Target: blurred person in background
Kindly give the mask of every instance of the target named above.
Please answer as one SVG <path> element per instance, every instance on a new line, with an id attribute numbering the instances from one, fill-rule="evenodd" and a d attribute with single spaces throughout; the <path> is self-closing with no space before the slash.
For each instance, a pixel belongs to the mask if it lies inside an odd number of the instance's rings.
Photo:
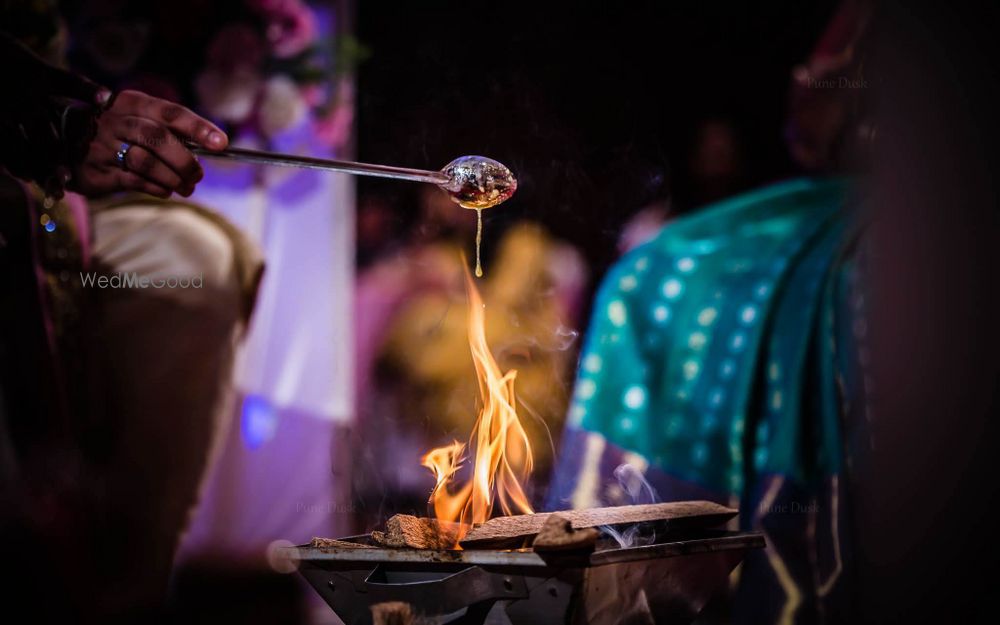
<path id="1" fill-rule="evenodd" d="M 4 275 L 0 352 L 0 446 L 3 458 L 2 549 L 8 566 L 18 570 L 14 596 L 31 606 L 37 622 L 127 622 L 160 611 L 177 542 L 193 507 L 210 456 L 224 429 L 234 351 L 249 317 L 261 265 L 258 254 L 232 226 L 198 206 L 167 198 L 176 193 L 188 197 L 204 173 L 180 137 L 214 150 L 225 148 L 228 138 L 218 127 L 179 105 L 134 90 L 112 91 L 64 69 L 67 32 L 54 3 L 4 3 L 0 46 L 5 84 L 16 85 L 4 100 L 0 120 L 3 209 L 0 213 L 0 268 Z M 164 281 L 165 288 L 88 288 L 87 277 Z M 63 587 L 62 601 L 51 602 L 42 597 L 53 583 Z"/>
<path id="2" fill-rule="evenodd" d="M 690 207 L 697 207 L 723 199 L 743 189 L 746 176 L 742 143 L 739 139 L 735 125 L 726 118 L 710 118 L 698 124 L 694 141 L 685 166 L 684 175 L 679 178 L 678 183 L 687 186 L 686 200 Z"/>
<path id="3" fill-rule="evenodd" d="M 208 474 L 174 560 L 181 564 L 209 553 L 220 559 L 263 561 L 274 541 L 345 534 L 349 521 L 346 434 L 352 414 L 351 293 L 354 269 L 354 177 L 312 170 L 267 167 L 208 158 L 201 163 L 206 176 L 190 199 L 198 206 L 149 205 L 121 207 L 117 201 L 99 214 L 107 216 L 108 241 L 128 241 L 130 231 L 156 232 L 144 226 L 146 219 L 197 214 L 200 222 L 210 213 L 242 240 L 236 251 L 253 250 L 251 261 L 237 274 L 253 286 L 255 315 L 232 358 L 227 384 L 231 400 L 217 406 L 221 426 L 214 431 Z M 320 157 L 343 157 L 352 131 L 351 47 L 339 6 L 329 2 L 234 0 L 97 0 L 66 5 L 72 43 L 68 55 L 73 66 L 113 87 L 143 89 L 193 108 L 225 129 L 233 145 Z M 154 394 L 138 395 L 152 402 L 147 415 L 157 407 Z M 182 441 L 180 433 L 163 433 L 172 441 Z M 261 274 L 261 258 L 267 261 L 267 273 Z"/>
<path id="4" fill-rule="evenodd" d="M 427 186 L 420 191 L 420 219 L 409 242 L 359 275 L 356 304 L 358 433 L 354 496 L 360 506 L 359 529 L 366 530 L 398 511 L 426 514 L 427 498 L 433 484 L 432 474 L 420 466 L 421 455 L 450 439 L 467 440 L 476 419 L 477 382 L 469 349 L 463 263 L 467 261 L 476 225 L 475 212 L 461 208 L 439 189 Z M 483 264 L 484 277 L 476 280 L 486 306 L 487 339 L 502 369 L 518 369 L 516 391 L 521 419 L 532 440 L 539 443 L 534 447 L 539 493 L 551 465 L 552 434 L 558 434 L 568 397 L 561 386 L 572 358 L 576 333 L 573 329 L 587 272 L 579 254 L 572 247 L 551 238 L 541 227 L 524 221 L 509 228 Z M 486 211 L 484 247 L 491 246 L 489 215 Z"/>
<path id="5" fill-rule="evenodd" d="M 868 138 L 861 91 L 864 48 L 860 45 L 871 14 L 868 3 L 848 0 L 841 7 L 806 64 L 794 71 L 788 137 L 791 151 L 808 175 L 725 200 L 668 223 L 654 240 L 627 253 L 606 276 L 596 300 L 548 504 L 549 509 L 631 503 L 609 471 L 626 462 L 640 471 L 664 500 L 709 499 L 740 509 L 739 527 L 764 533 L 767 549 L 748 554 L 738 573 L 730 614 L 714 615 L 736 623 L 850 621 L 857 616 L 851 509 L 852 459 L 868 451 L 867 298 L 863 277 L 867 259 L 864 223 L 858 211 L 864 200 L 849 179 L 837 176 L 858 156 L 854 149 Z M 736 160 L 730 135 L 722 127 L 705 126 L 692 171 L 701 172 L 706 198 L 727 188 L 707 155 L 722 151 L 731 174 Z"/>
<path id="6" fill-rule="evenodd" d="M 734 124 L 726 118 L 709 117 L 697 124 L 679 167 L 680 175 L 674 176 L 670 197 L 656 200 L 638 210 L 622 227 L 618 243 L 618 252 L 623 254 L 654 238 L 666 222 L 678 212 L 683 213 L 735 194 L 744 188 L 746 175 L 742 145 Z"/>
<path id="7" fill-rule="evenodd" d="M 872 168 L 872 205 L 876 212 L 871 227 L 872 261 L 868 275 L 873 301 L 867 332 L 871 339 L 871 378 L 875 386 L 870 419 L 873 450 L 853 464 L 857 488 L 851 499 L 857 516 L 857 549 L 865 623 L 993 623 L 1000 548 L 989 537 L 995 531 L 1000 488 L 995 475 L 1000 449 L 1000 358 L 996 357 L 1000 339 L 1000 193 L 996 172 L 1000 170 L 1000 39 L 1000 11 L 994 3 L 920 3 L 881 1 L 879 37 L 871 63 L 871 89 L 878 95 Z"/>

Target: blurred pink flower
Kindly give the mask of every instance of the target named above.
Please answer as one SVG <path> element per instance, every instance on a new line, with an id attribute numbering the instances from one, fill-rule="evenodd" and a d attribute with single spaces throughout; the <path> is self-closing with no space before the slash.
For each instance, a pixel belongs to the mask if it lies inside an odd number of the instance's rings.
<path id="1" fill-rule="evenodd" d="M 344 146 L 350 137 L 353 124 L 353 107 L 338 106 L 325 116 L 317 118 L 314 123 L 314 132 L 317 139 L 322 143 L 335 149 Z"/>
<path id="2" fill-rule="evenodd" d="M 353 91 L 353 84 L 348 80 L 341 80 L 337 87 L 336 96 L 337 102 L 333 109 L 326 114 L 315 119 L 313 125 L 316 138 L 322 143 L 335 149 L 344 146 L 350 138 L 354 120 Z"/>
<path id="3" fill-rule="evenodd" d="M 304 51 L 315 41 L 317 30 L 314 14 L 305 4 L 298 4 L 299 10 L 270 21 L 267 27 L 267 36 L 275 56 L 281 58 L 293 57 Z"/>
<path id="4" fill-rule="evenodd" d="M 259 66 L 264 54 L 264 46 L 260 36 L 255 28 L 245 23 L 235 23 L 223 27 L 216 35 L 209 46 L 207 53 L 207 63 L 210 68 L 222 72 L 231 72 L 238 68 L 255 68 Z"/>
<path id="5" fill-rule="evenodd" d="M 326 91 L 323 85 L 315 83 L 310 83 L 308 84 L 301 85 L 300 89 L 303 98 L 308 105 L 313 108 L 320 106 L 326 99 Z"/>

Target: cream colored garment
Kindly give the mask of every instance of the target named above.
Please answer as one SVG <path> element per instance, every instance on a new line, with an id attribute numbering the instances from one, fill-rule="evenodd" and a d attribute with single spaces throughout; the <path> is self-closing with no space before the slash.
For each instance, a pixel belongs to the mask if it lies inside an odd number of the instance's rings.
<path id="1" fill-rule="evenodd" d="M 108 473 L 108 492 L 125 546 L 141 544 L 147 556 L 139 559 L 122 554 L 122 591 L 127 595 L 154 596 L 164 588 L 178 540 L 199 497 L 203 477 L 227 430 L 233 395 L 231 374 L 236 345 L 245 328 L 263 266 L 260 253 L 231 226 L 197 206 L 140 198 L 94 209 L 94 270 L 98 275 L 146 278 L 152 283 L 170 278 L 191 278 L 198 287 L 98 288 L 98 319 L 103 349 L 102 370 L 108 414 L 115 437 Z"/>

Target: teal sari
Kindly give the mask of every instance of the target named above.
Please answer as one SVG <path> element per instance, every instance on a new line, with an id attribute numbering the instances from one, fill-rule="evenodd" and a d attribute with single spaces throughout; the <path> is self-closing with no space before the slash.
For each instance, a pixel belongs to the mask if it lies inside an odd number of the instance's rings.
<path id="1" fill-rule="evenodd" d="M 734 621 L 791 623 L 846 616 L 850 607 L 849 575 L 845 573 L 847 510 L 842 492 L 847 448 L 858 435 L 854 415 L 863 413 L 864 395 L 857 365 L 862 299 L 856 285 L 856 230 L 845 217 L 850 198 L 846 181 L 801 179 L 785 182 L 722 202 L 666 225 L 655 239 L 624 256 L 606 276 L 595 302 L 548 505 L 549 509 L 628 503 L 612 474 L 616 466 L 627 462 L 642 471 L 664 500 L 707 498 L 741 508 L 740 526 L 765 532 L 769 548 L 744 562 L 734 599 Z"/>

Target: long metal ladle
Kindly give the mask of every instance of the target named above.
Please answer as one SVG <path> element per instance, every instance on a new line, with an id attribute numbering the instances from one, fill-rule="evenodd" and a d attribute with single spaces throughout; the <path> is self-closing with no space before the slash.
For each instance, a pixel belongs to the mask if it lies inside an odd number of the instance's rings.
<path id="1" fill-rule="evenodd" d="M 212 151 L 188 142 L 187 147 L 197 155 L 225 160 L 333 171 L 344 173 L 429 183 L 437 185 L 446 191 L 456 203 L 466 208 L 479 210 L 492 207 L 505 201 L 513 195 L 517 187 L 517 180 L 507 167 L 495 160 L 481 156 L 463 156 L 454 160 L 439 171 L 434 171 L 286 154 L 233 147 L 220 151 Z"/>

